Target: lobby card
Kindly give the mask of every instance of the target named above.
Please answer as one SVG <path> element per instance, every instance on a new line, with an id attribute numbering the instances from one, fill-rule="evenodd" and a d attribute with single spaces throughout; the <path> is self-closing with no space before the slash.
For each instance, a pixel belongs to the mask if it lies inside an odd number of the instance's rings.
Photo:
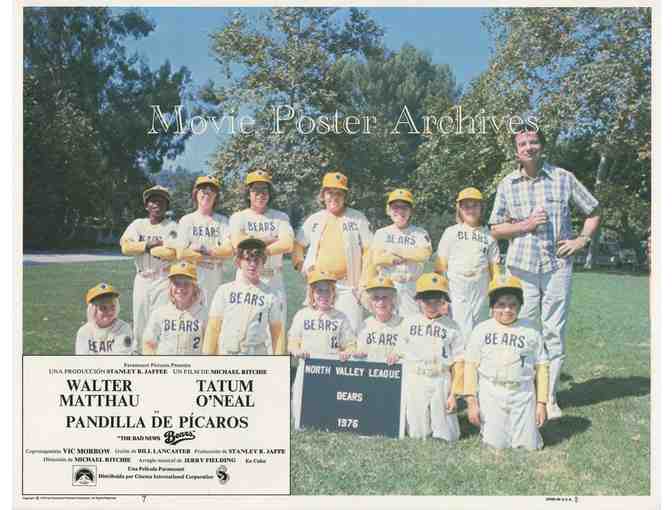
<path id="1" fill-rule="evenodd" d="M 157 357 L 150 359 L 136 356 L 80 357 L 69 356 L 51 357 L 25 356 L 23 360 L 23 415 L 21 487 L 23 497 L 54 495 L 64 496 L 129 495 L 285 495 L 289 492 L 289 367 L 287 357 Z"/>

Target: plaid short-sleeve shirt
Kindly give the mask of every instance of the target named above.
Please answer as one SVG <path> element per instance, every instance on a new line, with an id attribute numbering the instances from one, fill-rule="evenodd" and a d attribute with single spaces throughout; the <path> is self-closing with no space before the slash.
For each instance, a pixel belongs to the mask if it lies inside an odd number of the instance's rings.
<path id="1" fill-rule="evenodd" d="M 570 201 L 586 215 L 590 215 L 598 205 L 597 199 L 567 170 L 544 163 L 535 178 L 530 178 L 520 169 L 509 174 L 499 183 L 495 201 L 489 221 L 490 225 L 523 221 L 529 217 L 536 208 L 543 208 L 548 216 L 548 223 L 539 226 L 534 232 L 519 235 L 510 240 L 507 256 L 506 265 L 530 272 L 546 272 L 556 270 L 566 264 L 568 259 L 555 256 L 559 241 L 572 238 L 572 232 L 569 205 Z"/>

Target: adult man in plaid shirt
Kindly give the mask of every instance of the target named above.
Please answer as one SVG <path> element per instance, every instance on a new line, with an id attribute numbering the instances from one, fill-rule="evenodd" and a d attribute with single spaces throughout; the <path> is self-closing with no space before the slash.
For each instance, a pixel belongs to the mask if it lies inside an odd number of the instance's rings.
<path id="1" fill-rule="evenodd" d="M 600 222 L 597 212 L 598 200 L 568 171 L 544 162 L 541 157 L 545 142 L 543 132 L 530 125 L 524 125 L 512 136 L 520 168 L 508 175 L 500 182 L 489 222 L 493 238 L 510 240 L 506 263 L 509 272 L 521 280 L 524 293 L 524 303 L 519 317 L 530 319 L 540 324 L 550 364 L 549 398 L 547 409 L 548 420 L 563 416 L 556 399 L 557 382 L 565 356 L 565 334 L 571 294 L 572 255 L 588 245 Z M 569 205 L 570 201 L 586 216 L 581 234 L 573 240 Z"/>

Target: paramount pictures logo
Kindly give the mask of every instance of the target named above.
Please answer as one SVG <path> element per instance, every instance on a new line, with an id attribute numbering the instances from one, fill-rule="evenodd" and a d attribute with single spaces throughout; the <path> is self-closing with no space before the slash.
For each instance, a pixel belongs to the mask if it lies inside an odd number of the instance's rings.
<path id="1" fill-rule="evenodd" d="M 88 487 L 97 485 L 97 470 L 96 466 L 89 466 L 73 465 L 73 477 L 72 486 L 86 486 Z"/>

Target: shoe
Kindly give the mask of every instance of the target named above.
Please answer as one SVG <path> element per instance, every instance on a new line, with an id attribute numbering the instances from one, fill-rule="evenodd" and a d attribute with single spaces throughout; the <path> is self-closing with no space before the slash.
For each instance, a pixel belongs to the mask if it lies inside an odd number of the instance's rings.
<path id="1" fill-rule="evenodd" d="M 547 420 L 558 419 L 562 417 L 562 411 L 558 405 L 556 401 L 549 401 L 546 406 L 547 416 Z"/>

